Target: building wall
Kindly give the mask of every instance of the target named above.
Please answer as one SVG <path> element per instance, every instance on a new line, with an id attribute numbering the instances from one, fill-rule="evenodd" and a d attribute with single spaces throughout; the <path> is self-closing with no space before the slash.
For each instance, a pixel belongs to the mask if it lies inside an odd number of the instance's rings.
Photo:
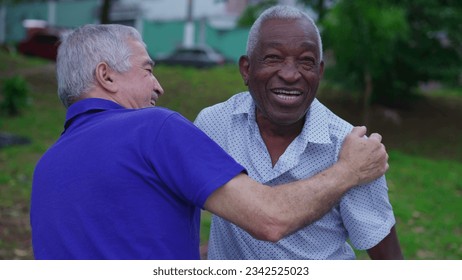
<path id="1" fill-rule="evenodd" d="M 82 1 L 57 2 L 56 21 L 56 25 L 61 27 L 72 28 L 82 25 L 90 23 L 97 23 L 98 21 L 96 13 L 99 6 L 99 0 L 86 0 Z"/>
<path id="2" fill-rule="evenodd" d="M 72 28 L 83 24 L 96 22 L 96 10 L 99 5 L 99 0 L 83 0 L 79 1 L 51 2 L 43 2 L 23 3 L 6 6 L 6 13 L 5 22 L 0 24 L 5 24 L 5 36 L 4 41 L 7 43 L 15 43 L 23 39 L 26 35 L 26 31 L 22 24 L 23 20 L 28 19 L 35 19 L 47 21 L 51 25 L 59 27 L 63 27 Z M 50 11 L 55 13 L 54 15 L 50 14 Z M 51 9 L 54 4 L 55 9 Z"/>
<path id="3" fill-rule="evenodd" d="M 5 42 L 9 43 L 16 42 L 22 39 L 26 36 L 26 31 L 22 24 L 23 20 L 28 19 L 48 20 L 48 6 L 44 3 L 37 3 L 22 4 L 18 4 L 13 6 L 6 6 L 5 29 Z"/>
<path id="4" fill-rule="evenodd" d="M 240 56 L 245 54 L 246 44 L 249 29 L 243 28 L 239 28 L 231 30 L 219 30 L 208 27 L 207 30 L 207 43 L 211 46 L 220 51 L 227 57 L 233 59 L 236 63 Z"/>
<path id="5" fill-rule="evenodd" d="M 207 24 L 203 24 L 199 21 L 195 21 L 195 43 L 197 44 L 204 43 L 218 50 L 227 57 L 237 62 L 240 56 L 245 53 L 245 46 L 247 38 L 248 29 L 238 29 L 222 31 L 214 28 Z M 182 44 L 183 40 L 184 22 L 180 21 L 162 22 L 148 21 L 144 20 L 143 23 L 143 37 L 147 45 L 149 54 L 154 58 L 158 56 L 166 55 Z M 201 30 L 202 27 L 206 30 Z"/>
<path id="6" fill-rule="evenodd" d="M 86 24 L 98 22 L 97 12 L 100 2 L 99 0 L 84 0 L 80 1 L 69 1 L 50 3 L 38 2 L 34 3 L 11 5 L 6 5 L 6 11 L 5 34 L 4 39 L 6 43 L 14 44 L 21 40 L 26 36 L 26 32 L 22 24 L 23 19 L 38 19 L 47 21 L 58 27 L 73 28 Z M 136 19 L 141 23 L 137 26 L 143 36 L 148 48 L 150 55 L 154 57 L 167 54 L 183 43 L 184 22 L 179 20 L 173 21 L 157 21 L 142 19 Z M 220 51 L 227 57 L 236 61 L 245 51 L 245 44 L 247 37 L 248 30 L 244 29 L 222 30 L 214 28 L 207 23 L 207 20 L 198 20 L 194 22 L 195 30 L 194 36 L 196 44 L 204 43 Z M 50 10 L 50 5 L 56 6 Z M 50 16 L 50 11 L 56 13 Z"/>
<path id="7" fill-rule="evenodd" d="M 179 21 L 163 22 L 148 21 L 144 20 L 143 23 L 143 38 L 147 45 L 148 51 L 153 58 L 159 56 L 165 55 L 169 53 L 177 46 L 181 45 L 183 39 L 183 35 L 184 23 Z"/>

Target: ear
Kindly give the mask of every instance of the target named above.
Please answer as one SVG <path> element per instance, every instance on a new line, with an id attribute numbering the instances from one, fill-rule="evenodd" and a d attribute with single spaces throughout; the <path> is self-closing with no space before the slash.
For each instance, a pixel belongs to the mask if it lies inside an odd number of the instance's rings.
<path id="1" fill-rule="evenodd" d="M 97 83 L 104 89 L 109 92 L 113 93 L 117 91 L 117 86 L 115 82 L 114 81 L 114 71 L 104 62 L 100 62 L 96 67 L 95 74 Z"/>
<path id="2" fill-rule="evenodd" d="M 248 86 L 249 78 L 249 66 L 250 68 L 249 57 L 246 55 L 244 55 L 240 57 L 239 62 L 239 70 L 243 79 L 245 85 Z"/>

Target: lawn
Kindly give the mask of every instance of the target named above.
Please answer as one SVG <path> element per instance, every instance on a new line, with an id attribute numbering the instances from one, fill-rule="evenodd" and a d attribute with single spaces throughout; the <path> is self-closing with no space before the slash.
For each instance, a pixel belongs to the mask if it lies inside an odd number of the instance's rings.
<path id="1" fill-rule="evenodd" d="M 381 132 L 390 155 L 390 169 L 387 175 L 390 191 L 390 197 L 397 219 L 397 229 L 404 255 L 408 259 L 462 259 L 462 144 L 462 95 L 459 89 L 450 89 L 448 94 L 441 90 L 434 94 L 427 94 L 415 102 L 412 108 L 396 110 L 375 106 L 371 116 L 370 130 Z M 39 158 L 61 133 L 65 112 L 57 97 L 54 65 L 44 61 L 27 59 L 17 56 L 11 56 L 0 52 L 0 81 L 17 74 L 22 76 L 28 81 L 30 88 L 31 105 L 18 117 L 0 116 L 0 131 L 30 138 L 31 144 L 0 147 L 0 259 L 32 259 L 28 214 L 31 183 L 34 166 Z M 160 81 L 165 91 L 158 105 L 178 111 L 192 121 L 203 107 L 225 100 L 234 93 L 245 89 L 235 65 L 206 70 L 199 70 L 163 66 L 155 69 L 155 74 Z M 359 125 L 360 116 L 358 106 L 347 93 L 333 89 L 327 85 L 322 85 L 319 98 L 335 112 L 354 124 Z M 203 219 L 202 238 L 205 244 L 208 235 L 209 215 L 205 214 Z M 359 259 L 368 257 L 359 252 Z"/>

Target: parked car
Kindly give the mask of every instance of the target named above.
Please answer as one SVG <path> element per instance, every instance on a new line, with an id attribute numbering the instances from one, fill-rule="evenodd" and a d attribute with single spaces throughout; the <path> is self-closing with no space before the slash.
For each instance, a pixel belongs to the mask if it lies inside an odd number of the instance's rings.
<path id="1" fill-rule="evenodd" d="M 230 62 L 230 60 L 212 48 L 207 46 L 196 46 L 192 47 L 180 47 L 176 49 L 170 54 L 166 56 L 161 56 L 156 58 L 155 61 L 159 64 L 187 66 L 191 67 L 204 68 L 222 65 L 226 63 Z"/>
<path id="2" fill-rule="evenodd" d="M 51 34 L 43 32 L 39 32 L 32 35 L 19 43 L 17 47 L 18 51 L 23 54 L 29 56 L 36 56 L 55 61 L 57 55 L 57 51 L 60 41 L 59 35 Z"/>

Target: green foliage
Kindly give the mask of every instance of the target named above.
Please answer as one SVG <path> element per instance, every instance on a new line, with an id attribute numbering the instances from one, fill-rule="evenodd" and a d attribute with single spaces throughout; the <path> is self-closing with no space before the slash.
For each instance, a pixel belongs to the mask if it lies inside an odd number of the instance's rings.
<path id="1" fill-rule="evenodd" d="M 317 15 L 317 20 L 321 22 L 324 18 L 329 9 L 328 6 L 339 0 L 298 0 L 298 2 L 307 6 L 314 10 Z"/>
<path id="2" fill-rule="evenodd" d="M 0 103 L 0 107 L 1 111 L 6 113 L 11 116 L 15 116 L 19 114 L 21 110 L 29 105 L 30 98 L 29 97 L 29 87 L 25 79 L 19 76 L 16 76 L 11 78 L 4 80 L 2 87 L 2 95 L 3 99 Z"/>
<path id="3" fill-rule="evenodd" d="M 382 103 L 393 101 L 392 105 L 396 104 L 396 100 L 387 100 L 382 97 L 390 93 L 401 94 L 409 92 L 417 86 L 419 82 L 435 80 L 460 86 L 459 76 L 462 72 L 462 32 L 462 23 L 460 19 L 462 14 L 462 2 L 457 0 L 388 0 L 391 4 L 401 6 L 405 11 L 405 17 L 411 29 L 408 40 L 402 40 L 390 54 L 393 58 L 391 67 L 392 71 L 386 72 L 377 82 L 377 89 Z"/>
<path id="4" fill-rule="evenodd" d="M 277 4 L 277 0 L 265 0 L 253 5 L 248 5 L 247 7 L 241 15 L 237 23 L 238 28 L 239 27 L 249 27 L 253 24 L 260 14 L 262 12 L 267 8 L 276 4 Z"/>
<path id="5" fill-rule="evenodd" d="M 337 63 L 334 69 L 328 72 L 335 81 L 345 83 L 348 87 L 364 88 L 363 69 L 372 70 L 373 92 L 372 101 L 391 106 L 408 105 L 408 97 L 416 88 L 420 82 L 435 80 L 456 86 L 460 85 L 459 77 L 462 71 L 462 22 L 460 18 L 462 11 L 462 2 L 455 0 L 425 0 L 345 1 L 340 0 L 328 13 L 322 24 L 324 31 L 325 49 L 333 49 Z M 302 1 L 306 2 L 319 2 L 317 1 Z"/>
<path id="6" fill-rule="evenodd" d="M 389 5 L 383 6 L 381 1 L 355 0 L 357 1 L 340 1 L 330 12 L 326 17 L 323 23 L 324 31 L 323 35 L 326 46 L 333 51 L 335 59 L 335 70 L 339 77 L 344 77 L 346 81 L 350 82 L 349 86 L 356 86 L 356 88 L 364 90 L 366 83 L 365 76 L 369 74 L 372 79 L 372 84 L 387 72 L 392 72 L 393 54 L 399 41 L 406 39 L 408 32 L 408 26 L 406 22 L 403 9 Z"/>

